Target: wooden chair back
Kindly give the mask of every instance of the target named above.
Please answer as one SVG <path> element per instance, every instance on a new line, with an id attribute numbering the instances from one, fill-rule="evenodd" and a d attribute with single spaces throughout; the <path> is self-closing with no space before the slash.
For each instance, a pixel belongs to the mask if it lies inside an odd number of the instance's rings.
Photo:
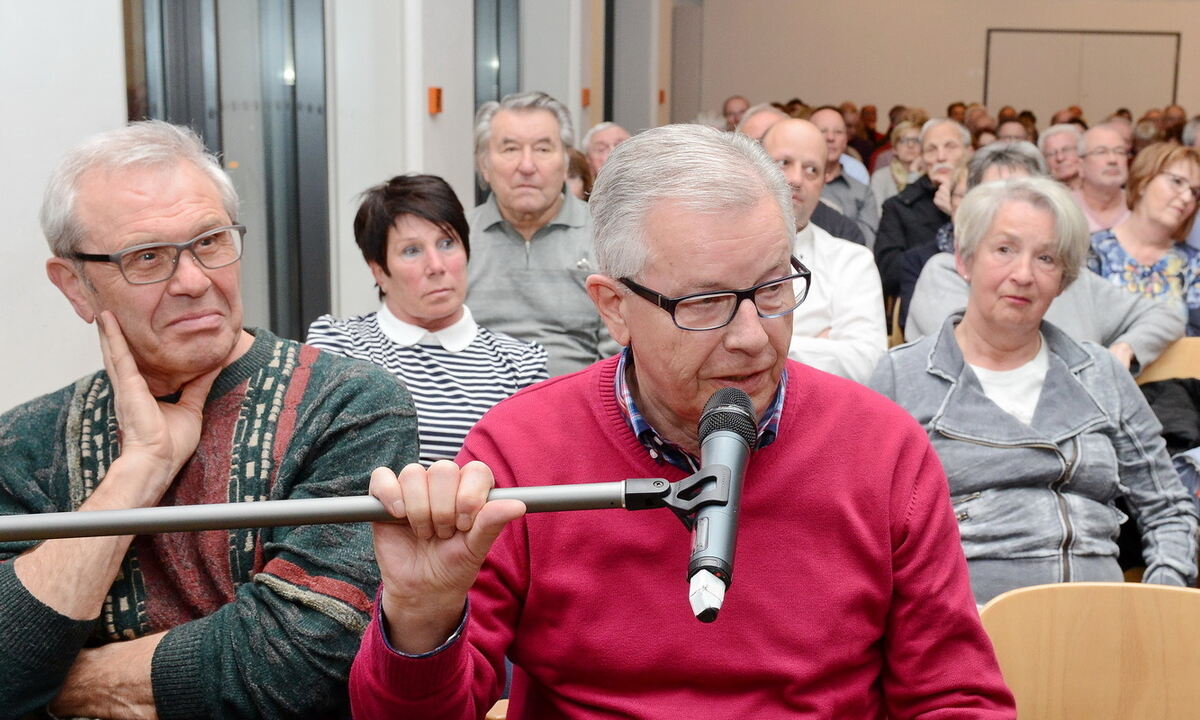
<path id="1" fill-rule="evenodd" d="M 1197 337 L 1183 337 L 1170 344 L 1162 354 L 1152 363 L 1144 368 L 1137 378 L 1138 385 L 1156 381 L 1175 378 L 1200 378 L 1200 336 Z"/>
<path id="2" fill-rule="evenodd" d="M 981 610 L 981 619 L 993 643 L 1005 679 L 1014 694 L 1020 720 L 1137 719 L 1200 717 L 1200 590 L 1130 583 L 1066 583 L 1017 589 L 996 597 Z"/>

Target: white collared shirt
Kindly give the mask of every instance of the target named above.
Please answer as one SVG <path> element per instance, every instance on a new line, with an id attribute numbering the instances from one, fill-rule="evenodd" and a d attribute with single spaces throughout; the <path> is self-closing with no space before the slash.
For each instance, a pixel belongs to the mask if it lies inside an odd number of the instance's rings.
<path id="1" fill-rule="evenodd" d="M 864 383 L 870 378 L 876 364 L 888 348 L 880 279 L 872 253 L 861 245 L 835 237 L 811 222 L 795 234 L 793 254 L 812 271 L 812 278 L 808 297 L 793 313 L 793 333 L 788 355 L 793 359 L 821 370 Z M 827 337 L 817 337 L 828 329 Z"/>
<path id="2" fill-rule="evenodd" d="M 451 352 L 460 352 L 468 347 L 476 336 L 478 328 L 468 307 L 463 305 L 461 318 L 449 326 L 440 330 L 431 332 L 423 328 L 398 319 L 389 309 L 384 301 L 377 314 L 377 321 L 383 334 L 396 343 L 403 346 L 426 345 L 440 346 Z"/>

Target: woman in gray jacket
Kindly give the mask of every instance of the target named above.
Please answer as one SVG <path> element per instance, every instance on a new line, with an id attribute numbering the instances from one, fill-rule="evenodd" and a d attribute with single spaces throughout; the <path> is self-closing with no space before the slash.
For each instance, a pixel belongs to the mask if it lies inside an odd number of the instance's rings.
<path id="1" fill-rule="evenodd" d="M 950 316 L 937 333 L 893 350 L 878 366 L 870 385 L 907 409 L 926 428 L 946 470 L 977 603 L 1016 587 L 1063 581 L 1121 581 L 1116 540 L 1124 516 L 1112 503 L 1124 495 L 1142 534 L 1147 582 L 1185 586 L 1196 581 L 1196 512 L 1167 455 L 1158 424 L 1127 370 L 1103 346 L 1076 342 L 1042 318 L 1051 301 L 1080 274 L 1088 248 L 1087 222 L 1062 186 L 1046 178 L 1024 178 L 978 186 L 965 197 L 956 219 L 956 268 L 971 286 L 967 308 Z"/>

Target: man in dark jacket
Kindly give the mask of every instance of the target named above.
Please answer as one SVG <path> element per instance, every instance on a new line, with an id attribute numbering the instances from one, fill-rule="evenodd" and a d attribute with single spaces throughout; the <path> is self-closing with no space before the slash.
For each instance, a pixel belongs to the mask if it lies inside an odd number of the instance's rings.
<path id="1" fill-rule="evenodd" d="M 949 179 L 956 166 L 970 155 L 970 136 L 966 129 L 955 121 L 943 118 L 930 120 L 922 128 L 920 139 L 926 174 L 884 203 L 875 246 L 876 261 L 879 268 L 885 296 L 896 296 L 899 291 L 903 252 L 934 240 L 938 229 L 951 219 L 934 204 L 934 197 L 938 187 Z"/>

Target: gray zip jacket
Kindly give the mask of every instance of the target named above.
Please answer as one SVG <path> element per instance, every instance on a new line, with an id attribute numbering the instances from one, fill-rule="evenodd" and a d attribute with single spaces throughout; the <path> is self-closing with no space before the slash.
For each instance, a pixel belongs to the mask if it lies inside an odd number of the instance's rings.
<path id="1" fill-rule="evenodd" d="M 1041 329 L 1049 354 L 1049 366 L 1031 425 L 1024 424 L 986 398 L 974 371 L 965 363 L 953 333 L 963 314 L 960 310 L 946 319 L 939 332 L 892 350 L 878 365 L 869 385 L 899 403 L 924 426 L 945 469 L 967 560 L 1061 558 L 1063 580 L 1070 580 L 1072 559 L 1087 556 L 1117 556 L 1118 525 L 1127 519 L 1112 503 L 1123 494 L 1134 513 L 1143 539 L 1145 582 L 1191 586 L 1196 580 L 1196 511 L 1169 459 L 1158 423 L 1130 375 L 1105 348 L 1090 342 L 1078 343 L 1044 320 Z"/>

